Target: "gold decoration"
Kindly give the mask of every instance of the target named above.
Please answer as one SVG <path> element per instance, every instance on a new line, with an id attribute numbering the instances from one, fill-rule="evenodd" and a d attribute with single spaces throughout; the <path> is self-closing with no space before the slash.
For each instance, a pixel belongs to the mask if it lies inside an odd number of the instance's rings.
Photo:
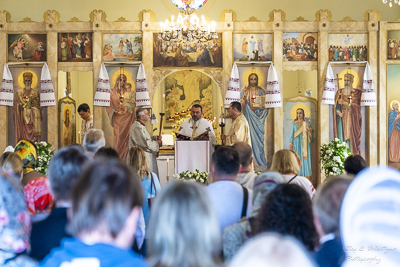
<path id="1" fill-rule="evenodd" d="M 400 17 L 399 19 L 395 22 L 400 22 Z"/>
<path id="2" fill-rule="evenodd" d="M 381 21 L 381 13 L 376 9 L 367 9 L 369 10 L 365 11 L 364 16 L 364 21 L 369 21 L 369 14 L 375 12 L 377 13 L 377 20 L 380 21 Z"/>
<path id="3" fill-rule="evenodd" d="M 283 10 L 279 9 L 276 9 L 272 10 L 269 14 L 270 22 L 273 21 L 274 21 L 274 13 L 276 12 L 281 13 L 281 21 L 286 21 L 286 14 Z"/>
<path id="4" fill-rule="evenodd" d="M 48 10 L 43 13 L 44 22 L 49 23 L 59 22 L 60 20 L 60 13 L 55 10 Z"/>
<path id="5" fill-rule="evenodd" d="M 100 19 L 101 22 L 106 22 L 106 16 L 107 18 L 106 13 L 102 10 L 94 10 L 92 11 L 91 11 L 89 15 L 90 21 L 90 22 L 94 22 L 95 20 L 95 15 L 99 15 L 101 16 Z"/>
<path id="6" fill-rule="evenodd" d="M 305 113 L 304 116 L 306 118 L 310 118 L 310 112 L 311 114 L 309 107 L 303 103 L 299 103 L 295 105 L 294 105 L 291 111 L 291 116 L 294 121 L 297 117 L 297 113 L 296 113 L 299 108 L 303 109 L 304 113 Z"/>
<path id="7" fill-rule="evenodd" d="M 74 17 L 70 19 L 69 22 L 79 22 L 80 20 L 76 17 Z"/>
<path id="8" fill-rule="evenodd" d="M 393 100 L 392 102 L 391 100 L 390 107 L 392 110 L 394 109 L 393 104 L 396 103 L 397 103 L 397 104 L 400 108 L 400 102 L 397 100 Z"/>
<path id="9" fill-rule="evenodd" d="M 0 21 L 4 22 L 10 22 L 11 20 L 11 15 L 8 11 L 4 10 L 0 13 L 0 16 Z M 5 15 L 5 20 L 6 21 L 3 21 L 1 18 L 3 17 L 4 19 L 4 16 Z M 5 14 L 3 15 L 1 13 Z"/>
<path id="10" fill-rule="evenodd" d="M 205 69 L 204 72 L 206 74 L 212 78 L 212 80 L 216 82 L 221 89 L 222 87 L 222 81 L 223 79 L 222 74 L 222 70 L 214 69 L 207 68 L 209 69 Z"/>
<path id="11" fill-rule="evenodd" d="M 332 21 L 332 15 L 331 11 L 330 11 L 326 9 L 321 9 L 317 11 L 315 15 L 317 23 L 319 21 L 327 20 L 328 21 Z M 320 16 L 322 15 L 323 12 L 324 14 L 324 16 Z"/>
<path id="12" fill-rule="evenodd" d="M 31 18 L 27 17 L 26 17 L 20 22 L 32 22 Z"/>
<path id="13" fill-rule="evenodd" d="M 130 22 L 127 20 L 123 17 L 119 17 L 116 22 Z"/>
<path id="14" fill-rule="evenodd" d="M 155 12 L 149 9 L 145 9 L 141 11 L 138 14 L 139 21 L 143 21 L 143 14 L 146 13 L 150 13 L 150 21 L 155 22 L 155 18 L 156 18 Z"/>
<path id="15" fill-rule="evenodd" d="M 228 13 L 232 13 L 232 21 L 236 21 L 237 19 L 237 14 L 234 10 L 230 9 L 227 9 L 223 10 L 220 14 L 220 21 L 225 21 L 225 14 Z"/>
<path id="16" fill-rule="evenodd" d="M 246 21 L 252 22 L 256 22 L 261 20 L 259 20 L 255 17 L 253 16 L 249 18 L 250 19 Z"/>
<path id="17" fill-rule="evenodd" d="M 347 16 L 343 18 L 342 22 L 353 22 L 356 20 L 352 20 L 351 17 Z"/>
<path id="18" fill-rule="evenodd" d="M 301 16 L 297 18 L 296 21 L 308 21 L 306 20 Z"/>

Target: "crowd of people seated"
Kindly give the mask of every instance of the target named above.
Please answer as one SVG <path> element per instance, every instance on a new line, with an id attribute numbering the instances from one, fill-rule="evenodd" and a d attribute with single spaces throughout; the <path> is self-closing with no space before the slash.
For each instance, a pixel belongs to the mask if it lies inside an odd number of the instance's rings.
<path id="1" fill-rule="evenodd" d="M 35 171 L 38 154 L 35 144 L 27 140 L 19 140 L 13 152 L 4 152 L 0 159 L 0 266 L 87 266 L 218 267 L 250 267 L 266 266 L 277 267 L 318 266 L 323 267 L 346 266 L 400 266 L 400 171 L 384 166 L 368 167 L 364 159 L 357 155 L 350 156 L 344 164 L 346 175 L 327 177 L 316 189 L 306 177 L 298 176 L 299 166 L 295 155 L 289 150 L 280 150 L 275 153 L 269 170 L 257 175 L 253 172 L 251 147 L 246 143 L 217 147 L 212 156 L 210 175 L 213 179 L 208 185 L 192 182 L 173 180 L 162 188 L 156 173 L 150 171 L 144 151 L 138 147 L 131 147 L 125 159 L 120 159 L 114 148 L 105 147 L 104 132 L 92 128 L 86 135 L 82 146 L 73 145 L 59 149 L 51 159 L 45 175 Z"/>

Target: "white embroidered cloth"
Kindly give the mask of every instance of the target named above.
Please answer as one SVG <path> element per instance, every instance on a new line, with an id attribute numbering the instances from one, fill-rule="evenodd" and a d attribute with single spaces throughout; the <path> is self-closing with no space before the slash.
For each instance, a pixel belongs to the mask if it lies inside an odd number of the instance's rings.
<path id="1" fill-rule="evenodd" d="M 5 64 L 4 66 L 0 95 L 0 105 L 11 106 L 13 106 L 13 100 L 14 96 L 13 91 L 13 79 L 11 73 L 9 69 L 8 64 Z"/>
<path id="2" fill-rule="evenodd" d="M 240 90 L 239 85 L 240 87 L 239 78 L 239 73 L 238 68 L 236 63 L 234 63 L 231 73 L 229 83 L 225 97 L 224 104 L 226 108 L 231 104 L 229 103 L 236 101 L 240 102 Z"/>
<path id="3" fill-rule="evenodd" d="M 267 87 L 265 99 L 265 108 L 269 108 L 282 107 L 282 99 L 279 87 L 279 84 L 277 72 L 272 62 L 268 70 L 267 85 Z"/>
<path id="4" fill-rule="evenodd" d="M 40 105 L 41 107 L 50 106 L 54 106 L 56 105 L 54 89 L 51 78 L 48 66 L 45 62 L 44 64 L 41 73 L 41 80 L 40 101 Z"/>
<path id="5" fill-rule="evenodd" d="M 148 88 L 147 85 L 147 81 L 145 73 L 143 64 L 140 64 L 136 80 L 136 104 L 138 107 L 143 106 L 151 106 L 151 105 Z"/>
<path id="6" fill-rule="evenodd" d="M 110 106 L 110 85 L 109 76 L 105 66 L 102 62 L 99 74 L 97 86 L 94 101 L 94 106 Z"/>

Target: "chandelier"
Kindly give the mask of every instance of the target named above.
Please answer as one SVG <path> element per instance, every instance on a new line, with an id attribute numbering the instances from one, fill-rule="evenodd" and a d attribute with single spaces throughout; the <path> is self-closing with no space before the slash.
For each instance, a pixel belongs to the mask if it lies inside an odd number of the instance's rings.
<path id="1" fill-rule="evenodd" d="M 185 43 L 189 44 L 207 42 L 219 37 L 215 30 L 215 22 L 207 23 L 203 14 L 200 21 L 198 16 L 193 12 L 197 9 L 204 5 L 208 0 L 170 0 L 174 5 L 180 9 L 180 13 L 175 21 L 173 14 L 170 19 L 160 23 L 161 29 L 161 33 L 159 33 L 158 38 L 167 43 Z"/>
<path id="2" fill-rule="evenodd" d="M 383 0 L 381 1 L 385 4 L 389 3 L 389 7 L 392 7 L 393 5 L 393 3 L 399 5 L 400 5 L 400 0 Z"/>

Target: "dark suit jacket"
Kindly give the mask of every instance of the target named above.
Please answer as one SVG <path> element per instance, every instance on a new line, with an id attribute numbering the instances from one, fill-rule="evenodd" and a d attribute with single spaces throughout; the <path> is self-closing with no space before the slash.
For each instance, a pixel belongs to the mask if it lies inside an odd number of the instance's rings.
<path id="1" fill-rule="evenodd" d="M 323 243 L 319 250 L 314 254 L 314 258 L 320 267 L 340 267 L 344 259 L 344 252 L 342 246 L 342 244 L 340 239 L 341 238 L 335 237 L 335 239 L 327 241 Z"/>
<path id="2" fill-rule="evenodd" d="M 55 208 L 51 213 L 45 220 L 32 224 L 31 243 L 31 249 L 30 256 L 40 262 L 53 248 L 60 246 L 60 242 L 62 238 L 67 237 L 72 237 L 66 233 L 65 228 L 67 223 L 67 219 L 66 208 Z"/>

